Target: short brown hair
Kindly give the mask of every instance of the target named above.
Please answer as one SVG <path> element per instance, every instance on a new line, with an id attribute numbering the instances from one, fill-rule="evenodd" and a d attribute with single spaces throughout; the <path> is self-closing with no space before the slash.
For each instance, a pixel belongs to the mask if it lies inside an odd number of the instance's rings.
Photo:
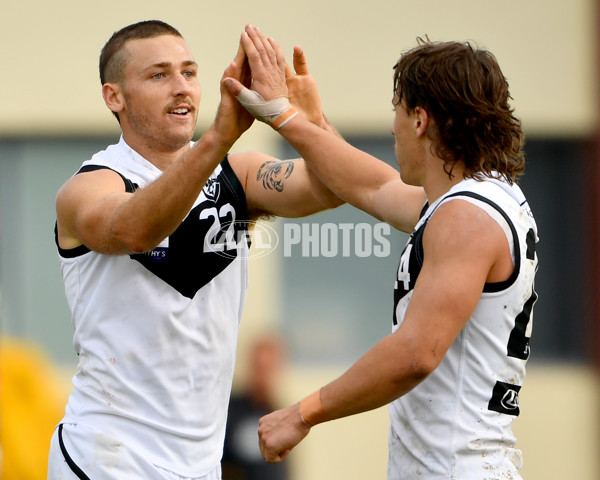
<path id="1" fill-rule="evenodd" d="M 178 30 L 164 22 L 157 20 L 147 20 L 127 26 L 114 33 L 102 49 L 100 54 L 99 65 L 100 80 L 102 85 L 108 82 L 120 83 L 123 79 L 123 69 L 126 60 L 123 54 L 123 47 L 128 40 L 150 38 L 162 35 L 171 35 L 182 37 Z"/>
<path id="2" fill-rule="evenodd" d="M 445 161 L 444 169 L 451 177 L 453 167 L 457 161 L 463 161 L 466 167 L 465 177 L 492 176 L 496 171 L 512 182 L 524 171 L 523 136 L 520 120 L 515 117 L 509 103 L 510 95 L 507 82 L 493 54 L 488 51 L 475 48 L 468 42 L 433 42 L 426 38 L 417 38 L 418 46 L 403 54 L 394 68 L 394 96 L 396 104 L 403 102 L 408 113 L 412 113 L 417 106 L 423 108 L 433 120 L 433 127 L 427 133 L 434 142 L 434 153 Z"/>

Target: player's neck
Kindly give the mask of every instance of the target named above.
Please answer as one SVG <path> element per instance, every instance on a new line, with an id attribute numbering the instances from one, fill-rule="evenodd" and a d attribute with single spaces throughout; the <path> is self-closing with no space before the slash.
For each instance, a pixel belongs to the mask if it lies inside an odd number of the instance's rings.
<path id="1" fill-rule="evenodd" d="M 461 162 L 457 162 L 452 170 L 450 176 L 443 168 L 443 164 L 441 167 L 429 172 L 423 186 L 430 204 L 448 192 L 454 186 L 464 179 L 464 164 Z"/>
<path id="2" fill-rule="evenodd" d="M 181 156 L 186 151 L 191 147 L 189 141 L 182 146 L 176 145 L 171 145 L 156 143 L 151 143 L 143 141 L 136 141 L 135 139 L 124 137 L 125 142 L 134 150 L 145 159 L 161 171 L 165 170 Z"/>

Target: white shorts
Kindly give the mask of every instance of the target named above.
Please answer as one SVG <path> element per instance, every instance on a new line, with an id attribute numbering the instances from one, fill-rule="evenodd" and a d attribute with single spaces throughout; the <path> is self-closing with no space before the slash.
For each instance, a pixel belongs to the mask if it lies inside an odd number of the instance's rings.
<path id="1" fill-rule="evenodd" d="M 129 480 L 221 480 L 221 468 L 220 464 L 210 473 L 201 477 L 185 477 L 152 464 L 143 456 L 137 452 L 124 446 L 118 439 L 105 435 L 98 435 L 96 431 L 91 435 L 89 430 L 81 426 L 70 424 L 63 424 L 56 428 L 51 440 L 48 467 L 48 480 L 81 480 L 112 479 L 125 478 Z M 89 443 L 89 437 L 95 437 L 95 443 L 93 448 L 85 448 Z"/>

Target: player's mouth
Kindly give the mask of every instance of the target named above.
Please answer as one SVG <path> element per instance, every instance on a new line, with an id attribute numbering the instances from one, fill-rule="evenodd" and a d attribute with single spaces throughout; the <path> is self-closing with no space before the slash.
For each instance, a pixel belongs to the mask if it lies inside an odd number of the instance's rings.
<path id="1" fill-rule="evenodd" d="M 177 108 L 175 109 L 170 111 L 169 113 L 172 115 L 177 115 L 181 116 L 186 115 L 191 112 L 189 108 Z"/>
<path id="2" fill-rule="evenodd" d="M 187 105 L 179 105 L 174 108 L 173 108 L 167 111 L 170 115 L 174 115 L 180 117 L 184 117 L 190 115 L 192 111 L 191 107 Z"/>

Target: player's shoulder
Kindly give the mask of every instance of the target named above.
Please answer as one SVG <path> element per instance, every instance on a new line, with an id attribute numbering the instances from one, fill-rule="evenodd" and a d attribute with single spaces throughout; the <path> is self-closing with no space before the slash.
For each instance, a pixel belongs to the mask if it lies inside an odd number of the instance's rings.
<path id="1" fill-rule="evenodd" d="M 69 178 L 60 188 L 57 194 L 57 201 L 66 196 L 75 195 L 85 195 L 87 193 L 92 194 L 95 192 L 122 192 L 126 190 L 122 175 L 112 169 L 106 168 L 93 169 L 81 171 L 77 174 Z"/>
<path id="2" fill-rule="evenodd" d="M 505 244 L 505 237 L 504 232 L 498 224 L 486 211 L 475 204 L 463 198 L 457 197 L 451 201 L 445 202 L 438 207 L 429 219 L 423 234 L 424 249 L 433 248 L 449 252 L 460 250 L 465 250 L 479 251 L 483 248 L 491 253 Z"/>
<path id="3" fill-rule="evenodd" d="M 429 217 L 428 224 L 428 228 L 434 225 L 443 227 L 446 232 L 455 232 L 464 230 L 471 231 L 476 231 L 487 226 L 492 220 L 485 210 L 469 199 L 458 196 L 448 201 L 442 202 Z"/>

